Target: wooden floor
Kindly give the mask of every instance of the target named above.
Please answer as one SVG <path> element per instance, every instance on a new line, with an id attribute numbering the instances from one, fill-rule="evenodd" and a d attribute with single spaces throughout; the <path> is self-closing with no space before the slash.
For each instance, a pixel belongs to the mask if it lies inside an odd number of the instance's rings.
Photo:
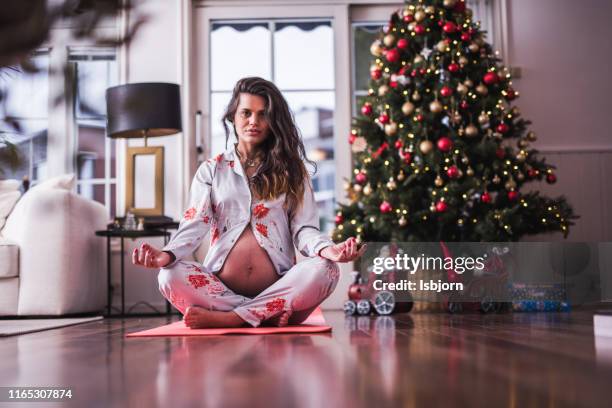
<path id="1" fill-rule="evenodd" d="M 175 321 L 179 317 L 112 319 L 48 331 L 0 339 L 0 386 L 65 386 L 73 389 L 73 406 L 88 407 L 132 406 L 137 407 L 324 407 L 392 407 L 455 406 L 514 407 L 609 406 L 612 402 L 612 339 L 594 339 L 591 313 L 482 315 L 408 314 L 385 317 L 346 318 L 339 312 L 325 312 L 326 318 L 333 327 L 332 334 L 306 335 L 234 336 L 170 338 L 124 338 L 127 333 Z"/>

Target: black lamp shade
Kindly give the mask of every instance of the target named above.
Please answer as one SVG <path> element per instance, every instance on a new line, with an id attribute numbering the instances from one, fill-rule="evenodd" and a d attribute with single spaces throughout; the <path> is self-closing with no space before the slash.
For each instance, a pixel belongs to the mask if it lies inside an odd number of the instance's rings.
<path id="1" fill-rule="evenodd" d="M 146 137 L 163 136 L 170 135 L 181 132 L 182 128 L 181 117 L 180 90 L 179 85 L 170 83 L 135 83 L 111 87 L 106 90 L 107 116 L 107 135 L 112 138 L 142 138 L 146 130 Z"/>

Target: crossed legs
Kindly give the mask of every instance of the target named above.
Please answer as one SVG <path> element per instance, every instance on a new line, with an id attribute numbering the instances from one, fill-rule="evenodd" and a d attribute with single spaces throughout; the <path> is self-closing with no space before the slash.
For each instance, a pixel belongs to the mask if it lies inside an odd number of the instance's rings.
<path id="1" fill-rule="evenodd" d="M 213 274 L 207 271 L 197 262 L 179 261 L 169 268 L 161 268 L 158 277 L 159 287 L 162 294 L 184 315 L 185 323 L 190 327 L 236 327 L 246 324 L 256 327 L 265 322 L 281 325 L 298 324 L 304 321 L 312 311 L 332 293 L 339 279 L 339 269 L 336 263 L 320 257 L 313 257 L 304 260 L 291 268 L 279 279 L 254 298 L 249 298 L 235 293 L 228 288 Z"/>

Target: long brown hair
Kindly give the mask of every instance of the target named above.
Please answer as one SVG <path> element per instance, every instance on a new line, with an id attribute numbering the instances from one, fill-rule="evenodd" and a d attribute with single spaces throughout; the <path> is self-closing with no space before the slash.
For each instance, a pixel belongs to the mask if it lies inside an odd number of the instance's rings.
<path id="1" fill-rule="evenodd" d="M 260 96 L 265 99 L 265 116 L 269 126 L 269 135 L 262 143 L 261 147 L 263 154 L 262 161 L 259 169 L 252 179 L 253 190 L 259 199 L 274 199 L 286 192 L 285 204 L 293 211 L 301 205 L 304 192 L 304 182 L 308 175 L 304 160 L 312 165 L 316 172 L 316 164 L 306 157 L 305 149 L 293 116 L 285 99 L 277 87 L 271 82 L 258 77 L 247 77 L 239 80 L 234 87 L 232 96 L 223 116 L 222 121 L 226 136 L 226 146 L 230 135 L 229 121 L 236 133 L 234 118 L 239 104 L 241 92 Z"/>

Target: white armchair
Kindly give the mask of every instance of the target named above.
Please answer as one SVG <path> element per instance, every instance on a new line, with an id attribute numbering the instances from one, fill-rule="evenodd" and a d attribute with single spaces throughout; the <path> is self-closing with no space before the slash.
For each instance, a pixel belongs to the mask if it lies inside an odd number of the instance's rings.
<path id="1" fill-rule="evenodd" d="M 21 198 L 7 219 L 5 227 L 0 232 L 0 315 L 59 315 L 103 311 L 107 292 L 106 273 L 105 239 L 95 236 L 95 230 L 106 229 L 107 215 L 104 206 L 65 189 L 40 189 L 34 188 Z"/>

